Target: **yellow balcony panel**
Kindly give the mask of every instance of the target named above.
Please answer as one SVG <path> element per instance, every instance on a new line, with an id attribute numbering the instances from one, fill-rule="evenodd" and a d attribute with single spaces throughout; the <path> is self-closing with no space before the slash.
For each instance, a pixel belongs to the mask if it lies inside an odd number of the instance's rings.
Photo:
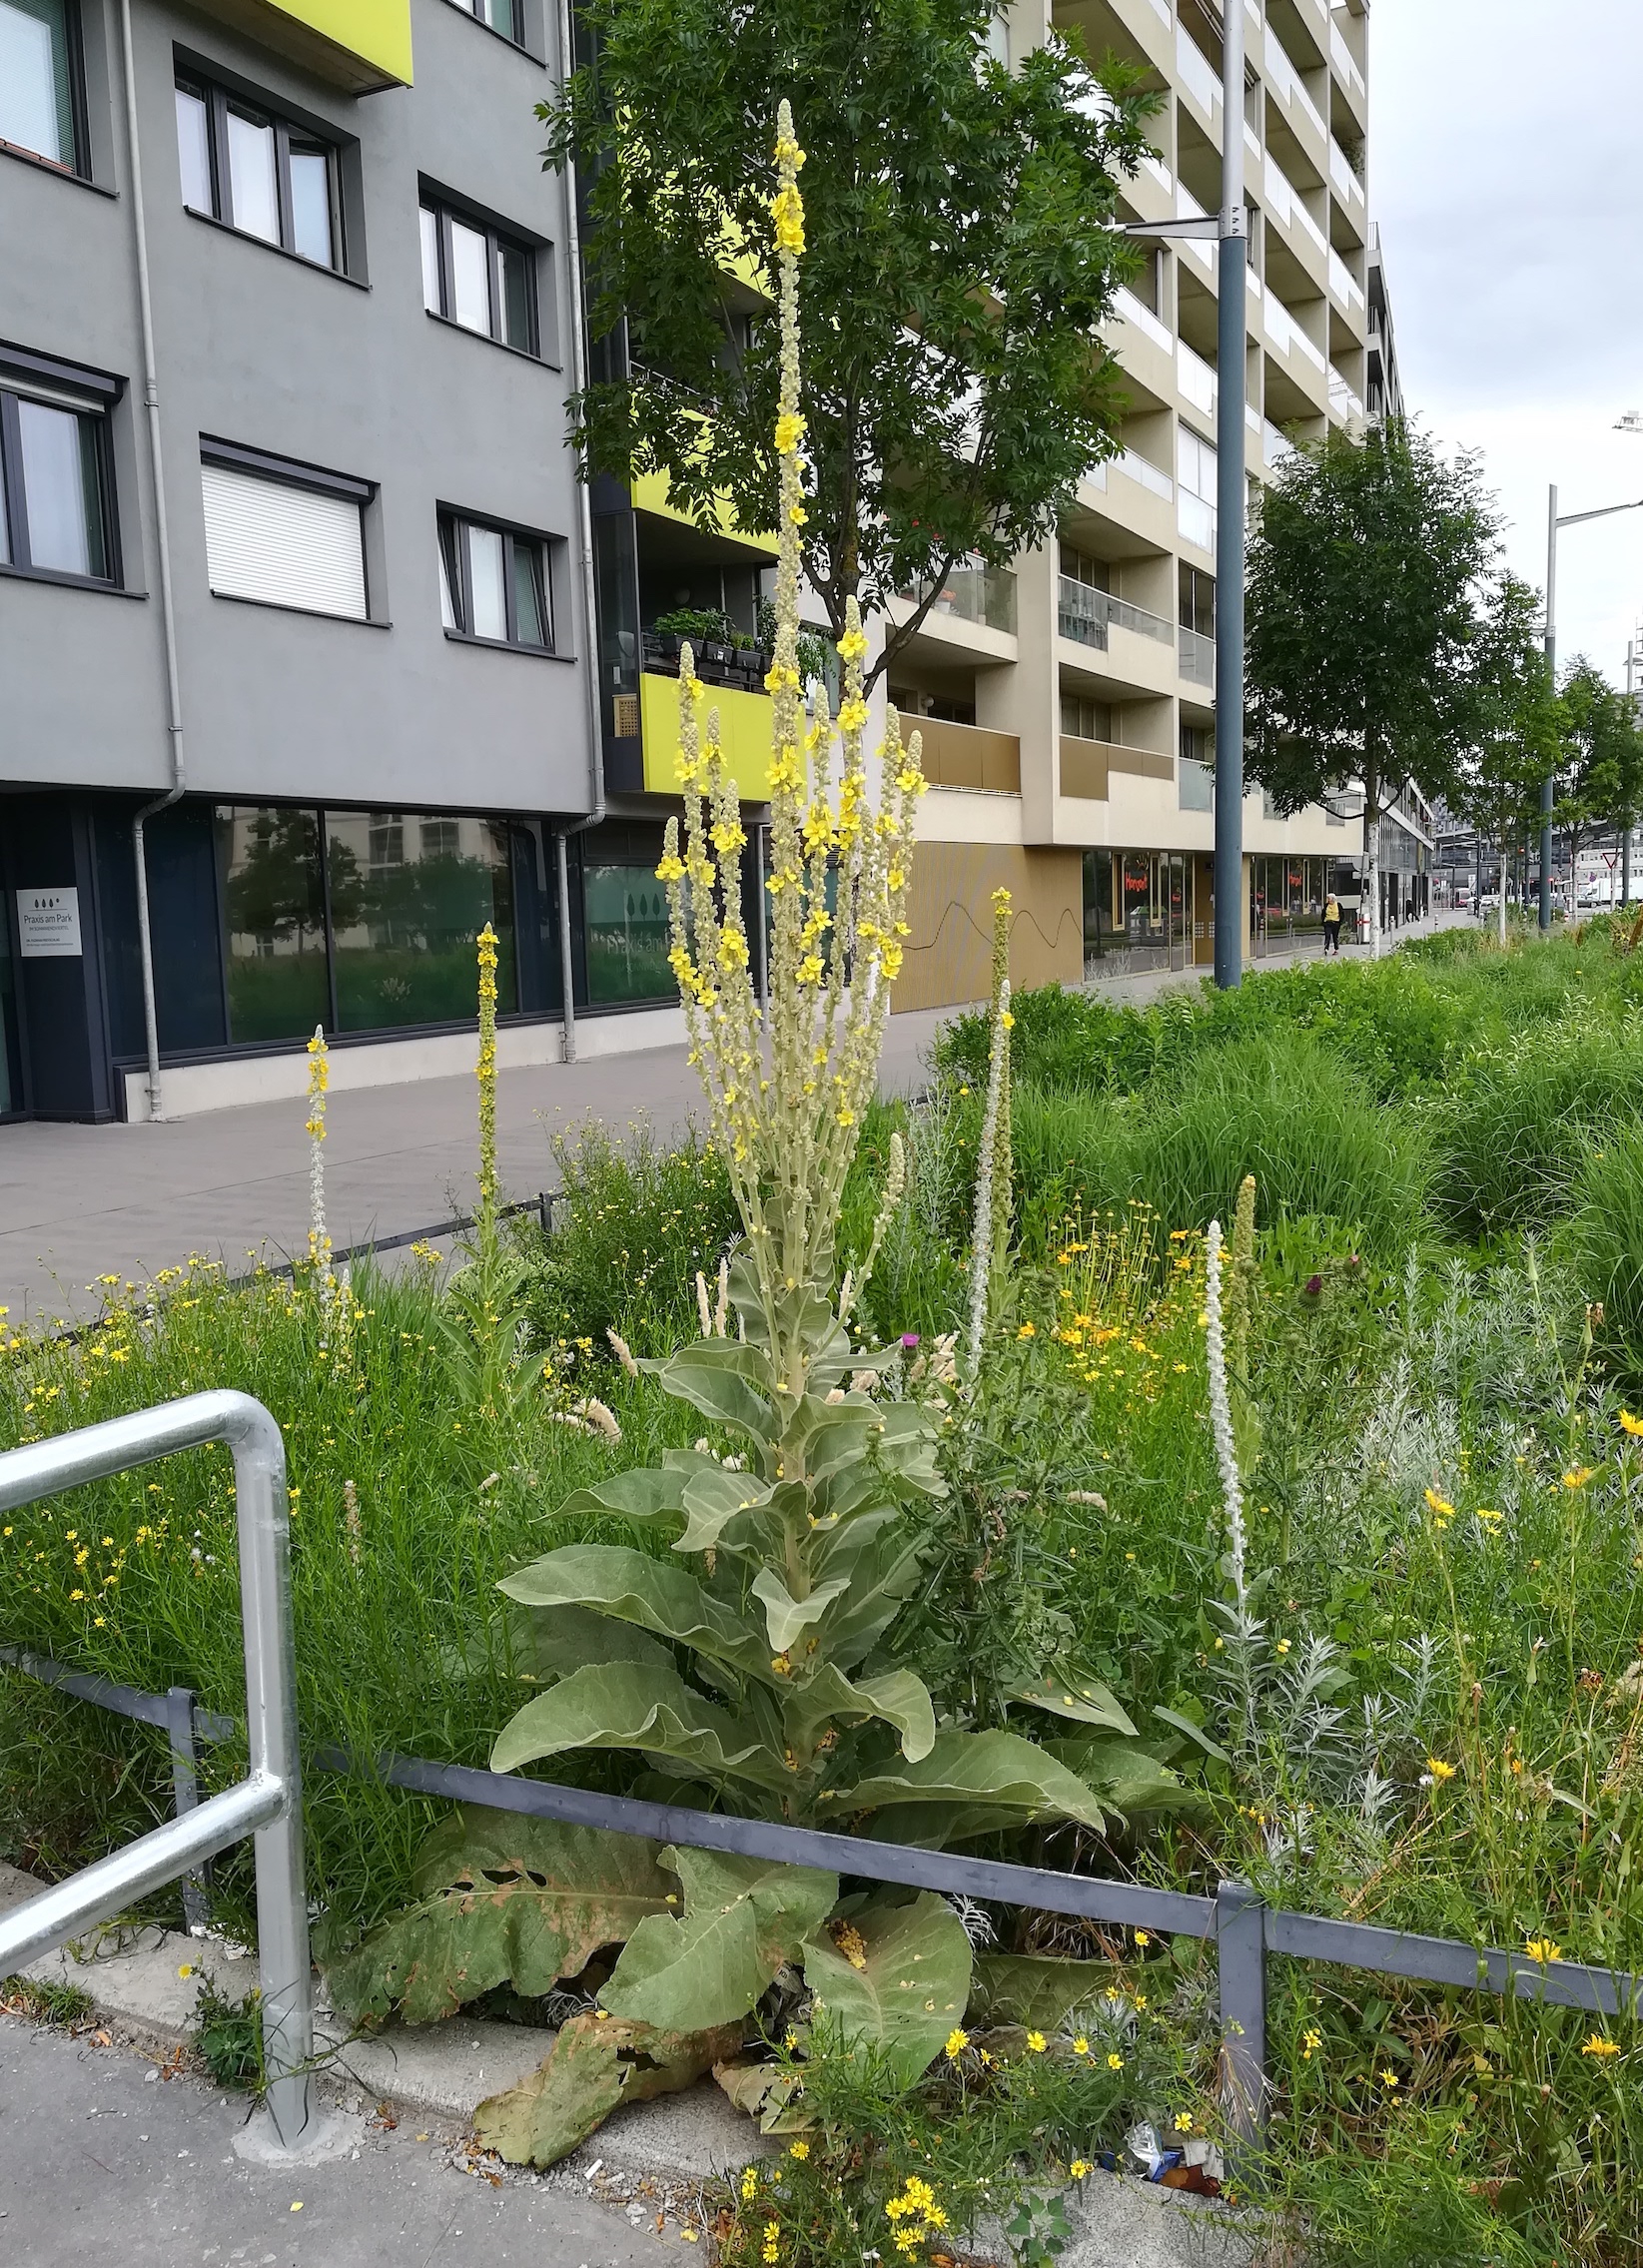
<path id="1" fill-rule="evenodd" d="M 197 0 L 204 13 L 226 23 L 326 81 L 355 95 L 412 83 L 412 63 L 410 0 Z"/>
<path id="2" fill-rule="evenodd" d="M 694 514 L 671 500 L 669 476 L 664 471 L 640 475 L 631 485 L 634 509 L 671 520 L 677 524 L 696 528 L 737 546 L 746 558 L 774 559 L 778 553 L 775 533 L 748 533 L 740 528 L 727 497 L 719 495 L 706 516 Z"/>
<path id="3" fill-rule="evenodd" d="M 715 708 L 719 716 L 719 737 L 728 775 L 743 802 L 763 802 L 768 799 L 772 733 L 773 703 L 768 696 L 710 684 L 702 713 L 703 723 Z M 677 678 L 647 671 L 641 675 L 640 686 L 644 786 L 647 791 L 670 795 L 678 794 L 679 700 Z"/>

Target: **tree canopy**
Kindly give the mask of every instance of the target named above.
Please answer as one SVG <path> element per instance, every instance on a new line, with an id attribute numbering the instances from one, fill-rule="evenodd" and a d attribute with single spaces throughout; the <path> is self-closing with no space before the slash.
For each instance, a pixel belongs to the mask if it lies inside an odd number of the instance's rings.
<path id="1" fill-rule="evenodd" d="M 1591 662 L 1580 656 L 1567 672 L 1560 692 L 1564 740 L 1552 823 L 1568 832 L 1572 880 L 1581 839 L 1587 831 L 1630 831 L 1643 807 L 1643 735 L 1634 705 L 1615 689 Z"/>
<path id="2" fill-rule="evenodd" d="M 1444 458 L 1419 427 L 1396 419 L 1369 427 L 1359 439 L 1338 431 L 1296 450 L 1261 500 L 1249 547 L 1247 601 L 1248 772 L 1285 812 L 1297 810 L 1354 776 L 1362 780 L 1371 941 L 1377 936 L 1377 845 L 1381 810 L 1407 779 L 1433 798 L 1450 793 L 1476 725 L 1474 677 L 1481 607 L 1493 582 L 1499 539 L 1499 519 L 1473 457 Z"/>
<path id="3" fill-rule="evenodd" d="M 1499 844 L 1501 853 L 1500 919 L 1505 926 L 1505 858 L 1512 842 L 1524 840 L 1538 827 L 1541 786 L 1557 769 L 1563 752 L 1564 715 L 1541 644 L 1543 607 L 1540 593 L 1515 575 L 1504 574 L 1480 608 L 1470 667 L 1471 711 L 1468 739 L 1444 799 L 1484 840 Z"/>
<path id="4" fill-rule="evenodd" d="M 1116 450 L 1123 391 L 1096 333 L 1139 258 L 1114 229 L 1121 179 L 1139 167 L 1151 104 L 1126 65 L 1089 66 L 1074 36 L 1057 33 L 1008 70 L 992 55 L 993 0 L 585 0 L 579 19 L 579 67 L 540 113 L 548 127 L 547 163 L 575 162 L 585 182 L 592 372 L 574 412 L 589 465 L 621 477 L 665 471 L 675 500 L 699 511 L 724 495 L 746 528 L 774 525 L 779 345 L 770 245 L 773 121 L 785 96 L 807 155 L 803 412 L 809 471 L 803 566 L 839 635 L 852 594 L 867 608 L 915 588 L 932 600 L 954 562 L 975 553 L 995 567 L 1051 537 L 1085 470 Z"/>

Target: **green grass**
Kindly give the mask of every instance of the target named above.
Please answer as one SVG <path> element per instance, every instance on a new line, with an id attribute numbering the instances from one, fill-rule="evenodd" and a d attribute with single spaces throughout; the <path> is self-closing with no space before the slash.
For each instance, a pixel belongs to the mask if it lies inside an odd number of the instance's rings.
<path id="1" fill-rule="evenodd" d="M 1196 1800 L 1114 1820 L 1103 1838 L 1031 1832 L 986 1849 L 1203 1890 L 1237 1873 L 1279 1903 L 1482 1944 L 1553 1939 L 1568 1957 L 1643 1969 L 1643 1445 L 1619 1421 L 1643 1400 L 1643 974 L 1596 927 L 1505 952 L 1458 932 L 1384 963 L 1256 976 L 1232 998 L 1185 996 L 1137 1015 L 1050 991 L 1017 999 L 1017 1249 L 980 1390 L 947 1434 L 948 1497 L 929 1514 L 930 1577 L 897 1640 L 959 1722 L 1009 1722 L 1021 1666 L 1069 1654 L 1108 1683 Z M 29 1439 L 215 1383 L 259 1392 L 288 1429 L 302 1737 L 479 1764 L 519 1699 L 494 1583 L 561 1537 L 622 1530 L 557 1517 L 570 1490 L 693 1436 L 702 1423 L 609 1359 L 607 1324 L 650 1353 L 693 1331 L 696 1269 L 711 1279 L 732 1222 L 719 1169 L 692 1144 L 620 1155 L 595 1140 L 568 1157 L 560 1232 L 547 1247 L 523 1231 L 535 1330 L 570 1394 L 600 1394 L 624 1429 L 616 1447 L 556 1422 L 544 1397 L 500 1424 L 479 1419 L 446 1368 L 433 1273 L 358 1274 L 349 1343 L 324 1332 L 308 1291 L 268 1279 L 232 1293 L 206 1268 L 170 1283 L 158 1317 L 125 1310 L 78 1344 L 18 1344 L 0 1367 L 0 1440 Z M 1248 2175 L 1322 2258 L 1376 2268 L 1643 2264 L 1643 2038 L 1637 2026 L 1299 1963 L 1271 1963 L 1272 2159 Z M 1152 2002 L 1151 2062 L 1106 2093 L 1030 2100 L 947 2072 L 912 2102 L 889 2103 L 864 2070 L 817 2073 L 818 2141 L 775 2213 L 790 2268 L 849 2268 L 886 2241 L 885 2188 L 928 2163 L 964 2218 L 993 2166 L 1043 2199 L 1133 2114 L 1210 2117 L 1212 1972 L 1199 1954 L 996 1911 L 1007 1947 L 1103 1956 Z M 215 1450 L 172 1460 L 0 1522 L 0 1636 L 155 1691 L 182 1682 L 227 1714 L 243 1703 L 229 1461 Z M 874 1109 L 846 1195 L 840 1256 L 865 1250 L 894 1132 L 907 1144 L 908 1193 L 886 1239 L 865 1311 L 875 1334 L 952 1330 L 963 1312 L 980 1096 L 963 1026 L 925 1104 Z M 170 1776 L 162 1738 L 7 1674 L 0 1718 L 0 1852 L 53 1876 L 164 1817 Z M 1218 1619 L 1228 1538 L 1207 1416 L 1201 1230 L 1252 1170 L 1260 1195 L 1244 1438 L 1256 1636 L 1229 1651 Z M 315 1772 L 308 1783 L 310 1862 L 327 1943 L 403 1903 L 412 1855 L 440 1806 Z M 220 1864 L 213 1896 L 226 1927 L 252 1927 L 245 1855 Z M 244 1763 L 232 1745 L 207 1753 L 208 1783 L 224 1785 Z M 1199 1725 L 1232 1759 L 1219 1765 L 1175 1721 Z M 224 2051 L 244 2064 L 245 2024 L 224 2020 Z M 591 1783 L 622 1787 L 624 1765 L 587 1763 Z"/>

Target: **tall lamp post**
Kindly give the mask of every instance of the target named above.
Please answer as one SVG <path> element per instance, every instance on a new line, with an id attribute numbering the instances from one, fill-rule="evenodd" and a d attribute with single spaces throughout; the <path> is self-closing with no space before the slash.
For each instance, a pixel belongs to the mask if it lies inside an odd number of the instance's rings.
<path id="1" fill-rule="evenodd" d="M 1548 491 L 1548 540 L 1546 590 L 1545 654 L 1554 689 L 1556 661 L 1556 581 L 1558 534 L 1562 528 L 1643 507 L 1643 498 L 1617 505 L 1561 516 L 1558 512 L 1558 488 L 1553 484 Z M 1551 867 L 1552 857 L 1552 833 L 1551 818 L 1554 801 L 1554 781 L 1548 776 L 1541 789 L 1540 870 L 1538 910 L 1538 927 L 1543 933 L 1550 931 L 1552 919 Z M 1616 429 L 1643 429 L 1624 424 Z"/>
<path id="2" fill-rule="evenodd" d="M 1244 200 L 1244 21 L 1241 0 L 1233 0 L 1224 9 L 1222 207 L 1219 216 L 1185 217 L 1167 222 L 1127 224 L 1125 234 L 1152 239 L 1211 239 L 1219 242 L 1218 384 L 1218 490 L 1215 733 L 1214 977 L 1221 990 L 1239 986 L 1242 966 L 1242 806 L 1243 792 L 1245 449 L 1247 222 Z"/>

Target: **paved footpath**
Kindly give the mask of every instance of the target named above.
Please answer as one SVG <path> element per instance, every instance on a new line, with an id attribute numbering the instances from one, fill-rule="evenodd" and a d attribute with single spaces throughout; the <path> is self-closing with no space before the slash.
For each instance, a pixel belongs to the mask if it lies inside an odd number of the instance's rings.
<path id="1" fill-rule="evenodd" d="M 499 2187 L 463 2169 L 465 2154 L 427 2120 L 416 2132 L 406 2119 L 392 2132 L 361 2121 L 356 2155 L 290 2172 L 243 2161 L 233 2149 L 248 2101 L 183 2072 L 161 2079 L 148 2056 L 0 2016 L 0 2260 L 25 2268 L 453 2268 L 475 2262 L 498 2268 L 662 2268 L 667 2257 L 699 2261 L 701 2246 L 686 2246 L 673 2220 L 657 2235 L 652 2214 L 635 2228 L 618 2209 L 514 2175 Z"/>
<path id="2" fill-rule="evenodd" d="M 0 1308 L 10 1307 L 9 1324 L 96 1314 L 103 1301 L 93 1279 L 106 1272 L 141 1281 L 197 1252 L 242 1270 L 258 1255 L 280 1258 L 306 1248 L 309 1208 L 305 1103 L 284 1100 L 160 1124 L 91 1126 L 27 1123 L 0 1129 Z M 475 1165 L 474 1090 L 470 1075 L 332 1094 L 326 1154 L 329 1222 L 339 1249 L 468 1212 Z M 502 1181 L 518 1197 L 556 1185 L 548 1138 L 554 1130 L 594 1118 L 620 1131 L 642 1115 L 664 1138 L 701 1112 L 700 1088 L 680 1046 L 574 1064 L 507 1070 L 498 1083 L 498 1147 Z M 880 1085 L 888 1095 L 922 1086 L 929 1047 L 951 1011 L 915 1013 L 891 1018 Z M 1101 985 L 1112 999 L 1139 1002 L 1204 975 L 1165 970 Z"/>

